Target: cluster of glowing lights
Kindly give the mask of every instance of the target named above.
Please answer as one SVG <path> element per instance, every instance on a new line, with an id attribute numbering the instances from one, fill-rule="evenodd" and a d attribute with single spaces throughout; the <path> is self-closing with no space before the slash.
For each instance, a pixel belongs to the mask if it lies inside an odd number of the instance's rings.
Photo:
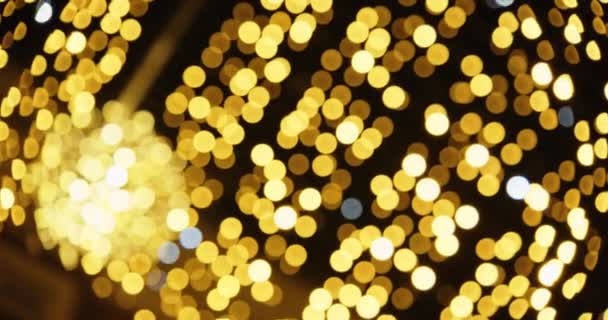
<path id="1" fill-rule="evenodd" d="M 63 264 L 70 269 L 77 265 L 80 251 L 86 256 L 85 272 L 96 275 L 109 259 L 125 259 L 137 253 L 144 253 L 151 262 L 157 259 L 156 253 L 163 242 L 179 236 L 185 248 L 196 248 L 202 239 L 202 234 L 197 235 L 195 225 L 198 219 L 192 216 L 188 191 L 182 172 L 185 165 L 164 141 L 154 134 L 154 118 L 147 111 L 139 111 L 131 115 L 125 107 L 111 101 L 101 110 L 91 109 L 91 117 L 102 117 L 108 122 L 97 129 L 79 129 L 70 124 L 68 114 L 57 114 L 54 129 L 48 133 L 41 150 L 40 160 L 29 165 L 22 184 L 24 191 L 34 193 L 38 202 L 34 214 L 43 245 L 50 247 L 59 244 Z M 0 199 L 8 199 L 6 195 L 0 189 Z"/>
<path id="2" fill-rule="evenodd" d="M 608 113 L 602 112 L 586 120 L 575 99 L 582 91 L 573 65 L 602 62 L 602 52 L 596 38 L 604 35 L 603 1 L 594 1 L 585 9 L 576 1 L 559 1 L 547 12 L 510 0 L 485 0 L 498 14 L 488 38 L 493 56 L 453 49 L 450 40 L 468 37 L 462 28 L 479 15 L 475 0 L 398 1 L 394 6 L 419 6 L 426 12 L 416 15 L 382 6 L 362 7 L 338 34 L 342 41 L 323 43 L 319 70 L 305 66 L 312 74 L 294 105 L 283 104 L 284 83 L 303 68 L 292 61 L 290 53 L 305 51 L 322 29 L 333 31 L 332 19 L 341 12 L 336 0 L 260 0 L 261 12 L 246 2 L 238 3 L 218 32 L 212 34 L 199 62 L 183 69 L 181 83 L 165 96 L 162 122 L 178 132 L 174 138 L 157 136 L 152 115 L 111 101 L 102 108 L 96 104 L 96 93 L 124 68 L 130 42 L 138 40 L 143 30 L 138 20 L 153 4 L 146 0 L 95 0 L 88 5 L 72 0 L 62 9 L 50 0 L 25 1 L 26 5 L 36 3 L 34 21 L 43 24 L 54 19 L 74 27 L 52 30 L 17 86 L 11 86 L 2 101 L 2 117 L 17 115 L 32 120 L 26 135 L 0 120 L 0 139 L 11 167 L 0 188 L 0 222 L 23 226 L 31 210 L 44 248 L 58 247 L 59 259 L 68 270 L 80 266 L 92 276 L 95 295 L 129 305 L 129 297 L 150 290 L 158 294 L 159 307 L 135 311 L 134 320 L 153 320 L 162 315 L 181 320 L 256 318 L 256 304 L 276 306 L 294 301 L 290 296 L 306 297 L 293 316 L 304 319 L 399 319 L 397 312 L 414 308 L 418 296 L 441 290 L 445 260 L 458 260 L 469 233 L 485 232 L 478 226 L 502 219 L 524 223 L 517 230 L 535 235 L 531 241 L 514 231 L 476 239 L 470 276 L 448 295 L 438 294 L 441 319 L 490 318 L 502 308 L 515 320 L 533 313 L 541 320 L 557 317 L 556 298 L 571 300 L 583 290 L 588 274 L 596 267 L 602 242 L 588 215 L 608 212 L 607 174 L 603 164 L 608 157 Z M 567 131 L 576 147 L 575 155 L 560 158 L 559 167 L 527 173 L 526 162 L 543 151 L 540 132 Z M 384 150 L 388 139 L 400 142 L 388 152 L 399 160 L 397 167 L 375 166 L 368 182 L 356 171 Z M 254 124 L 265 126 L 265 116 L 279 107 L 285 111 L 275 134 L 245 150 L 248 140 L 257 139 Z M 2 39 L 0 69 L 11 63 L 11 43 L 25 39 L 28 25 L 20 23 Z M 405 69 L 412 71 L 416 79 L 447 95 L 433 95 L 427 100 L 400 78 Z M 315 249 L 307 245 L 319 237 L 332 249 L 321 268 L 331 267 L 332 275 L 319 274 Z M 309 293 L 278 275 L 293 276 L 309 270 L 319 277 Z M 401 126 L 400 119 L 414 117 L 426 135 L 411 140 L 408 126 Z M 237 167 L 246 170 L 236 181 L 223 181 L 222 171 Z M 215 201 L 236 201 L 238 212 L 225 212 Z M 7 0 L 3 16 L 10 17 L 15 9 L 15 0 Z M 205 215 L 221 214 L 219 225 L 207 225 Z M 594 21 L 582 21 L 578 10 L 590 10 Z M 522 124 L 505 120 L 504 115 L 530 118 Z M 457 73 L 442 77 L 446 65 L 455 65 Z M 362 196 L 354 185 L 369 187 L 369 196 Z M 503 211 L 498 198 L 506 195 L 508 200 Z M 593 208 L 587 208 L 583 198 L 592 198 Z M 327 226 L 337 222 L 336 236 Z M 446 78 L 438 87 L 430 80 Z M 608 83 L 602 93 L 608 100 Z M 523 43 L 534 44 L 532 52 Z M 374 98 L 362 93 L 370 89 Z M 580 319 L 592 319 L 587 312 Z"/>

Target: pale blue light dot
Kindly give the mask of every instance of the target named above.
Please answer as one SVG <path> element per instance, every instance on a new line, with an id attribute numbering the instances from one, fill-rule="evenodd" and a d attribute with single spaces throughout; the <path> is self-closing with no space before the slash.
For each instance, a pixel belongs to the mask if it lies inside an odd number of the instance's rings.
<path id="1" fill-rule="evenodd" d="M 343 202 L 341 206 L 341 213 L 346 219 L 351 220 L 355 220 L 361 216 L 363 212 L 363 207 L 361 203 L 358 199 L 354 198 L 348 198 L 343 201 Z"/>
<path id="2" fill-rule="evenodd" d="M 180 243 L 184 248 L 189 249 L 193 249 L 197 247 L 201 242 L 203 237 L 202 233 L 198 228 L 194 227 L 190 227 L 183 230 L 180 234 L 179 239 Z"/>
<path id="3" fill-rule="evenodd" d="M 530 187 L 529 180 L 522 176 L 513 176 L 508 180 L 506 188 L 508 196 L 516 200 L 523 200 Z"/>
<path id="4" fill-rule="evenodd" d="M 574 114 L 572 108 L 568 106 L 567 106 L 560 108 L 560 109 L 558 113 L 559 124 L 565 127 L 571 127 L 573 126 L 575 121 L 574 116 Z"/>
<path id="5" fill-rule="evenodd" d="M 171 264 L 177 261 L 178 257 L 179 259 L 180 252 L 179 248 L 175 243 L 171 242 L 164 242 L 159 248 L 158 253 L 158 257 L 161 262 L 165 264 Z"/>
<path id="6" fill-rule="evenodd" d="M 504 8 L 505 7 L 511 6 L 514 2 L 514 0 L 495 0 L 496 4 L 499 6 Z"/>
<path id="7" fill-rule="evenodd" d="M 505 8 L 511 6 L 514 2 L 514 0 L 485 0 L 486 4 L 491 8 L 496 9 L 501 8 Z"/>

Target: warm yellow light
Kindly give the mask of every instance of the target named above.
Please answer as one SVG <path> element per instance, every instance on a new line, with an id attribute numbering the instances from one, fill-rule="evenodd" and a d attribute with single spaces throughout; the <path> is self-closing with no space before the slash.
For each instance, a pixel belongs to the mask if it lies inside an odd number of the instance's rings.
<path id="1" fill-rule="evenodd" d="M 434 218 L 431 225 L 431 229 L 434 235 L 438 237 L 450 235 L 454 233 L 455 229 L 455 225 L 454 220 L 448 216 L 439 216 Z"/>
<path id="2" fill-rule="evenodd" d="M 429 202 L 435 200 L 439 195 L 441 190 L 439 185 L 435 179 L 429 178 L 422 178 L 416 185 L 416 195 L 423 200 Z"/>
<path id="3" fill-rule="evenodd" d="M 188 227 L 189 222 L 189 218 L 188 214 L 185 210 L 181 209 L 171 209 L 168 214 L 166 220 L 167 225 L 172 231 L 179 232 L 183 230 Z"/>
<path id="4" fill-rule="evenodd" d="M 532 17 L 527 17 L 529 18 L 524 19 L 521 24 L 521 29 L 524 36 L 529 39 L 532 40 L 536 39 L 540 37 L 542 33 L 542 30 L 536 19 Z"/>
<path id="5" fill-rule="evenodd" d="M 262 282 L 266 281 L 270 278 L 272 271 L 270 264 L 266 260 L 258 259 L 251 263 L 248 267 L 248 274 L 251 280 L 255 282 Z"/>
<path id="6" fill-rule="evenodd" d="M 411 280 L 414 287 L 419 290 L 424 291 L 430 290 L 435 284 L 436 280 L 436 276 L 434 270 L 426 266 L 419 266 L 412 272 L 411 276 Z"/>
<path id="7" fill-rule="evenodd" d="M 364 74 L 371 70 L 375 63 L 375 59 L 369 51 L 363 50 L 358 50 L 353 56 L 351 62 L 353 68 L 356 72 Z"/>
<path id="8" fill-rule="evenodd" d="M 336 131 L 336 138 L 340 143 L 350 145 L 356 141 L 360 134 L 359 129 L 355 123 L 347 120 L 342 122 L 337 126 Z"/>
<path id="9" fill-rule="evenodd" d="M 419 177 L 425 172 L 426 168 L 426 160 L 421 155 L 416 153 L 412 153 L 407 155 L 402 162 L 402 168 L 407 175 L 413 177 Z"/>
<path id="10" fill-rule="evenodd" d="M 531 70 L 531 75 L 534 81 L 538 86 L 545 87 L 549 85 L 553 79 L 553 74 L 550 67 L 547 63 L 543 62 L 539 62 L 534 65 Z"/>
<path id="11" fill-rule="evenodd" d="M 542 309 L 546 306 L 549 301 L 551 297 L 551 293 L 548 289 L 544 288 L 535 289 L 530 298 L 530 302 L 532 307 L 537 310 L 541 310 Z"/>
<path id="12" fill-rule="evenodd" d="M 546 209 L 549 205 L 550 196 L 548 192 L 540 185 L 536 183 L 531 183 L 528 191 L 524 197 L 524 200 L 529 207 L 537 211 L 542 211 Z"/>
<path id="13" fill-rule="evenodd" d="M 465 155 L 465 159 L 469 165 L 476 168 L 480 168 L 484 166 L 489 160 L 489 153 L 488 149 L 484 146 L 480 144 L 473 144 L 466 149 Z"/>
<path id="14" fill-rule="evenodd" d="M 66 48 L 70 53 L 75 54 L 79 54 L 85 49 L 87 40 L 84 34 L 78 31 L 73 31 L 68 37 L 66 41 Z"/>
<path id="15" fill-rule="evenodd" d="M 15 196 L 12 190 L 11 190 L 7 188 L 1 188 L 0 191 L 0 205 L 2 209 L 10 209 L 15 203 Z"/>
<path id="16" fill-rule="evenodd" d="M 449 305 L 450 311 L 455 317 L 461 318 L 465 318 L 469 316 L 473 311 L 473 307 L 474 307 L 473 303 L 469 298 L 465 296 L 460 295 L 453 298 Z"/>
<path id="17" fill-rule="evenodd" d="M 475 277 L 477 281 L 483 286 L 492 286 L 497 281 L 498 277 L 498 271 L 497 267 L 493 264 L 489 263 L 481 263 L 475 272 Z"/>
<path id="18" fill-rule="evenodd" d="M 419 26 L 414 30 L 413 39 L 414 41 L 419 47 L 426 48 L 430 47 L 436 41 L 437 37 L 436 30 L 430 25 L 424 24 Z"/>
<path id="19" fill-rule="evenodd" d="M 439 136 L 443 135 L 448 131 L 450 123 L 448 118 L 445 114 L 437 112 L 438 113 L 433 113 L 426 118 L 425 123 L 425 128 L 431 135 L 435 136 Z"/>
<path id="20" fill-rule="evenodd" d="M 299 203 L 301 207 L 305 210 L 309 211 L 313 211 L 319 208 L 322 200 L 321 195 L 317 189 L 311 188 L 306 188 L 302 190 L 299 196 Z"/>

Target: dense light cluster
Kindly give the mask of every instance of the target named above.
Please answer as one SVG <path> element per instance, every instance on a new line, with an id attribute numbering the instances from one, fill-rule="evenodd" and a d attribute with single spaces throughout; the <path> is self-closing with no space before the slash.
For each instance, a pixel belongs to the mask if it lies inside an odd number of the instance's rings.
<path id="1" fill-rule="evenodd" d="M 34 213 L 39 236 L 44 246 L 50 248 L 58 245 L 62 263 L 69 269 L 77 267 L 80 250 L 85 253 L 82 264 L 87 273 L 96 275 L 110 259 L 126 260 L 135 254 L 144 254 L 150 264 L 156 260 L 158 250 L 162 243 L 172 239 L 178 233 L 195 224 L 199 219 L 190 208 L 189 188 L 182 172 L 187 163 L 173 152 L 168 142 L 154 133 L 154 117 L 148 111 L 139 111 L 131 115 L 125 107 L 115 102 L 110 102 L 102 110 L 92 109 L 89 116 L 98 123 L 88 125 L 89 130 L 72 126 L 69 115 L 63 113 L 57 114 L 53 129 L 47 132 L 41 151 L 40 160 L 30 164 L 22 181 L 23 192 L 34 195 L 36 206 Z"/>

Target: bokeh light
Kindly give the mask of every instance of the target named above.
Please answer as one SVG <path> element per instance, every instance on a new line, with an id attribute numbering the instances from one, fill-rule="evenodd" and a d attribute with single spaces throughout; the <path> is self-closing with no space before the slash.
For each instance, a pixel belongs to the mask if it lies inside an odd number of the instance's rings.
<path id="1" fill-rule="evenodd" d="M 573 314 L 591 304 L 572 303 L 594 285 L 605 242 L 600 221 L 608 209 L 606 162 L 608 155 L 608 87 L 605 69 L 606 1 L 404 0 L 366 4 L 325 0 L 270 0 L 209 3 L 218 19 L 200 19 L 186 2 L 164 4 L 151 0 L 33 1 L 1 0 L 3 30 L 0 57 L 3 80 L 0 114 L 0 159 L 5 166 L 0 193 L 0 230 L 11 238 L 22 233 L 27 251 L 39 256 L 42 248 L 56 252 L 62 267 L 89 275 L 94 295 L 131 312 L 134 320 L 177 319 L 182 320 L 283 318 L 311 320 L 433 318 L 447 319 L 532 318 L 593 318 L 599 314 Z M 153 15 L 173 6 L 188 11 L 166 25 Z"/>

